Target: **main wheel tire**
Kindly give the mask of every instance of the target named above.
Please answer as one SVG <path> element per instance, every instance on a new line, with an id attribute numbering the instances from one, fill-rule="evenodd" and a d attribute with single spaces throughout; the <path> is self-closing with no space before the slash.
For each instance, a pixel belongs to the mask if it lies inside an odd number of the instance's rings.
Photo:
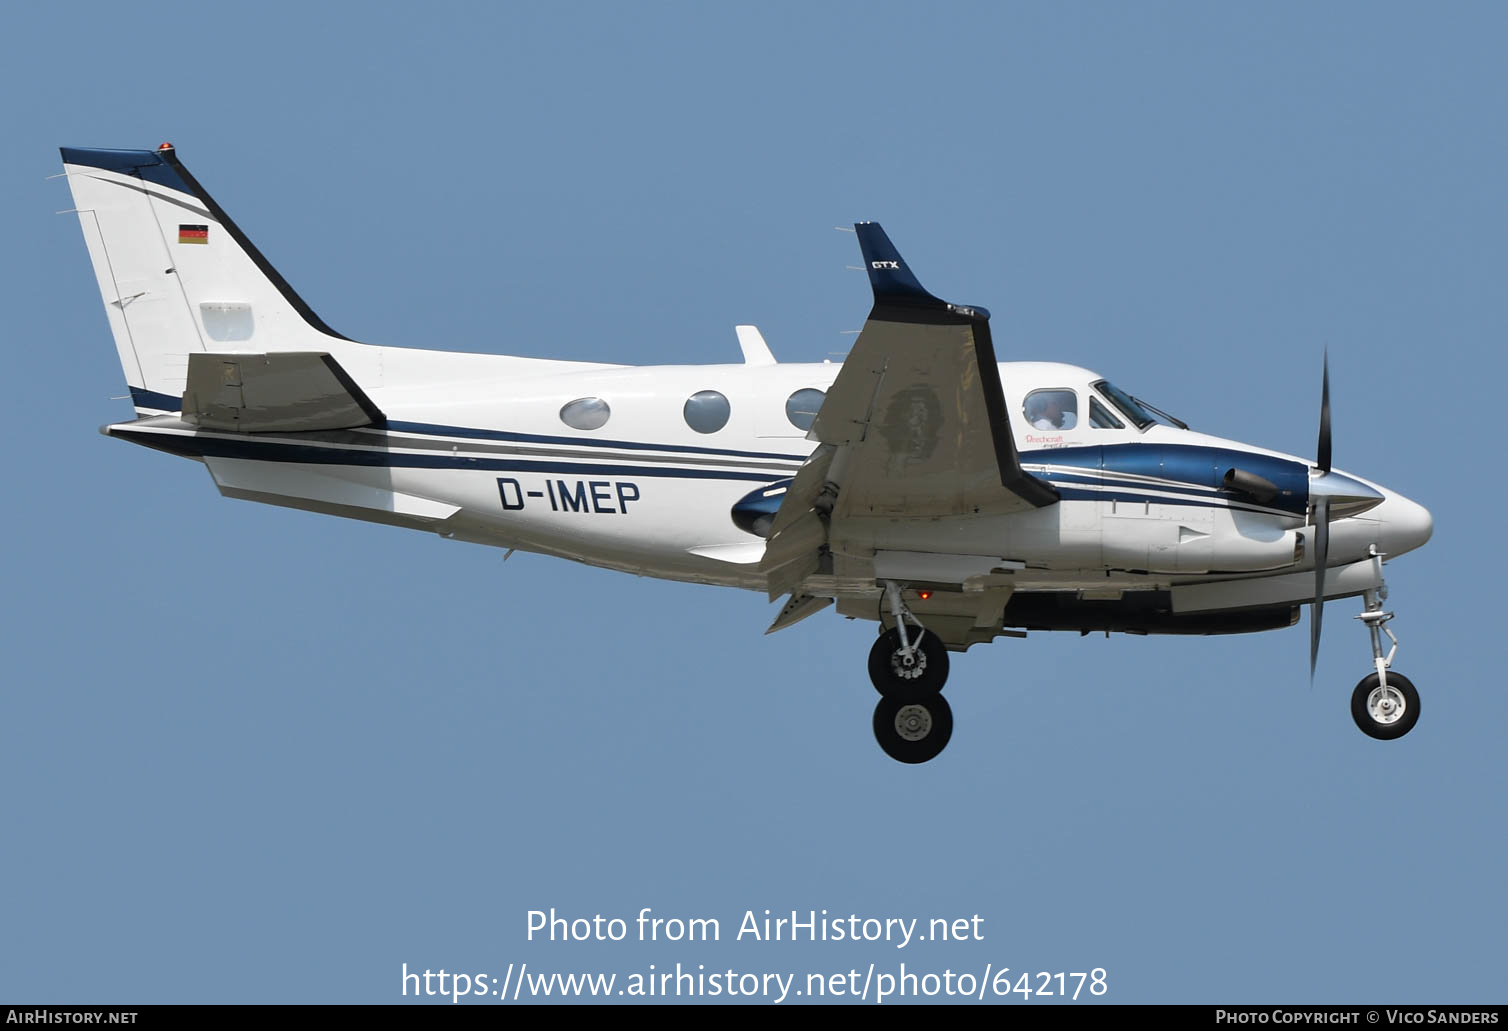
<path id="1" fill-rule="evenodd" d="M 872 647 L 868 662 L 869 673 L 876 690 L 884 697 L 934 694 L 942 690 L 949 672 L 949 657 L 945 646 L 933 632 L 912 628 L 911 635 L 922 634 L 920 644 L 908 659 L 901 655 L 902 645 L 899 631 L 893 628 L 881 634 Z"/>
<path id="2" fill-rule="evenodd" d="M 1359 682 L 1353 693 L 1351 704 L 1353 718 L 1361 731 L 1374 739 L 1389 740 L 1398 738 L 1408 733 L 1417 722 L 1420 712 L 1420 700 L 1416 688 L 1404 675 L 1388 672 L 1386 690 L 1382 689 L 1380 677 L 1375 672 Z"/>
<path id="3" fill-rule="evenodd" d="M 876 706 L 873 718 L 873 730 L 878 743 L 888 756 L 902 763 L 915 764 L 926 762 L 936 757 L 947 745 L 953 729 L 951 707 L 941 693 L 903 697 L 882 697 Z"/>

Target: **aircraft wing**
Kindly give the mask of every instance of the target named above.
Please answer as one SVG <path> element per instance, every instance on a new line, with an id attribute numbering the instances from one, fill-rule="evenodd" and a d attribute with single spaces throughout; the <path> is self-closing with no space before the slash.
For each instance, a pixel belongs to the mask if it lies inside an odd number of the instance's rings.
<path id="1" fill-rule="evenodd" d="M 295 432 L 352 428 L 383 423 L 384 415 L 330 354 L 322 352 L 278 352 L 262 354 L 215 354 L 196 352 L 190 354 L 183 402 L 183 419 L 204 429 L 240 432 Z"/>
<path id="2" fill-rule="evenodd" d="M 945 303 L 922 288 L 878 223 L 859 223 L 855 227 L 874 294 L 874 305 L 855 344 L 821 406 L 808 437 L 821 443 L 794 481 L 772 525 L 761 569 L 769 575 L 771 597 L 790 589 L 817 566 L 817 555 L 830 522 L 865 516 L 923 518 L 1023 511 L 1056 503 L 1057 490 L 1022 469 L 1009 424 L 986 309 Z"/>
<path id="3" fill-rule="evenodd" d="M 814 421 L 812 435 L 822 443 L 851 449 L 833 516 L 860 515 L 929 517 L 1018 511 L 1054 504 L 1057 491 L 1021 468 L 1005 406 L 986 310 L 946 303 L 924 290 L 877 223 L 855 225 L 875 296 L 873 309 Z"/>

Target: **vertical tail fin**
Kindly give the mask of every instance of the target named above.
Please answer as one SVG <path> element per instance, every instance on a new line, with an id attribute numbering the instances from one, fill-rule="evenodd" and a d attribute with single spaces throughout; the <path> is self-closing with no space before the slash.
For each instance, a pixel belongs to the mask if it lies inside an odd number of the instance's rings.
<path id="1" fill-rule="evenodd" d="M 259 352 L 325 350 L 348 339 L 333 331 L 306 304 L 179 161 L 170 143 L 155 151 L 62 148 L 62 158 L 119 355 L 135 405 L 141 412 L 180 411 L 190 352 L 246 350 Z"/>

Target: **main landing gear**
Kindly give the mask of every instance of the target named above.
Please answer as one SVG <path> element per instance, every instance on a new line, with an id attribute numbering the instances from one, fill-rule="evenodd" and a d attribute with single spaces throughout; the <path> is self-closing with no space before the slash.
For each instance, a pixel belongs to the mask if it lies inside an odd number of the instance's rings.
<path id="1" fill-rule="evenodd" d="M 886 580 L 885 587 L 896 626 L 882 632 L 869 653 L 869 675 L 881 696 L 873 715 L 873 731 L 880 746 L 893 760 L 913 764 L 926 762 L 939 755 L 950 739 L 953 723 L 951 708 L 940 693 L 947 679 L 949 663 L 944 643 L 922 625 L 905 604 L 898 584 Z"/>
<path id="2" fill-rule="evenodd" d="M 1354 721 L 1362 732 L 1373 738 L 1387 740 L 1398 738 L 1408 733 L 1418 720 L 1420 709 L 1419 695 L 1413 684 L 1402 674 L 1388 672 L 1399 644 L 1396 636 L 1384 625 L 1393 618 L 1393 613 L 1384 611 L 1381 604 L 1387 597 L 1386 584 L 1381 584 L 1378 588 L 1364 593 L 1365 609 L 1358 617 L 1369 629 L 1376 671 L 1361 680 L 1353 691 L 1351 709 Z M 1385 656 L 1382 650 L 1381 637 L 1385 633 L 1393 644 Z"/>

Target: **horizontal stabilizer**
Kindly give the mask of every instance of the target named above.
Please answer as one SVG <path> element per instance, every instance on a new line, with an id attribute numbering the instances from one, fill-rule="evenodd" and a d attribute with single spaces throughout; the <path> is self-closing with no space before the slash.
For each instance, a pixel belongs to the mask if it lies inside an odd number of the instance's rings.
<path id="1" fill-rule="evenodd" d="M 331 430 L 383 424 L 383 414 L 328 352 L 276 352 L 265 354 L 232 354 L 190 353 L 182 418 L 203 429 L 251 433 Z"/>

